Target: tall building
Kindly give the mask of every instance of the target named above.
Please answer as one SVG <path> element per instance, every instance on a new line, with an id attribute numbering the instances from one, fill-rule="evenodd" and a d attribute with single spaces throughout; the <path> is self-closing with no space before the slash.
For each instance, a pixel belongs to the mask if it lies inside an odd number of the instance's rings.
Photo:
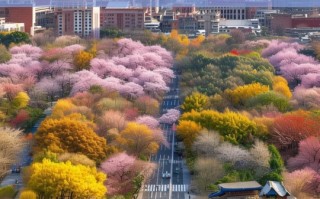
<path id="1" fill-rule="evenodd" d="M 101 20 L 101 27 L 108 28 L 115 28 L 121 30 L 125 32 L 144 29 L 145 13 L 144 9 L 142 8 L 110 8 L 106 7 L 108 8 L 101 8 L 101 16 L 100 14 Z"/>
<path id="2" fill-rule="evenodd" d="M 16 5 L 18 4 L 13 5 L 11 4 L 6 7 L 0 7 L 0 16 L 1 18 L 5 18 L 5 21 L 9 23 L 24 23 L 25 29 L 24 27 L 25 31 L 31 35 L 35 34 L 34 33 L 34 26 L 36 22 L 36 15 L 35 8 L 31 6 L 33 5 L 31 4 L 22 4 Z M 20 6 L 18 7 L 12 7 L 14 6 Z"/>
<path id="3" fill-rule="evenodd" d="M 193 3 L 197 6 L 195 7 L 230 7 L 228 8 L 233 7 L 235 8 L 240 7 L 245 7 L 250 8 L 254 7 L 258 8 L 271 8 L 272 4 L 272 0 L 183 0 L 185 4 L 186 3 Z M 277 0 L 280 1 L 282 0 Z"/>
<path id="4" fill-rule="evenodd" d="M 35 8 L 36 16 L 36 26 L 40 26 L 47 29 L 53 29 L 55 26 L 55 19 L 54 10 L 52 8 L 48 7 L 37 7 Z"/>
<path id="5" fill-rule="evenodd" d="M 85 37 L 100 38 L 100 8 L 95 6 L 95 0 L 75 0 L 71 1 L 57 0 L 52 0 L 50 5 L 54 7 L 55 19 L 55 26 L 56 34 L 60 36 L 63 35 L 77 35 L 81 37 Z"/>
<path id="6" fill-rule="evenodd" d="M 131 0 L 110 0 L 106 6 L 107 7 L 101 7 L 100 12 L 100 21 L 101 27 L 106 28 L 115 28 L 121 30 L 125 32 L 136 30 L 141 30 L 144 28 L 145 16 L 145 11 L 146 10 L 141 7 L 139 8 L 134 6 L 134 2 Z"/>

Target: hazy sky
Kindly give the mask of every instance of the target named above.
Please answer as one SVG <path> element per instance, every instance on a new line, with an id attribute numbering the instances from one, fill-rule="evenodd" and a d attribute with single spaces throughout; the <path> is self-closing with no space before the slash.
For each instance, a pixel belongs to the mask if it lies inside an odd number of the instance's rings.
<path id="1" fill-rule="evenodd" d="M 207 7 L 219 6 L 236 7 L 242 6 L 251 7 L 260 7 L 267 6 L 268 2 L 272 1 L 273 7 L 320 7 L 320 0 L 159 0 L 159 6 L 170 6 L 178 3 L 187 5 L 191 3 L 195 4 L 196 6 Z M 53 5 L 57 6 L 80 5 L 84 4 L 86 2 L 90 2 L 86 5 L 90 6 L 93 5 L 103 6 L 107 6 L 109 1 L 119 2 L 120 1 L 131 1 L 135 2 L 135 5 L 145 5 L 149 4 L 150 0 L 51 0 L 55 2 Z M 0 0 L 0 6 L 11 6 L 28 5 L 32 5 L 32 2 L 36 6 L 46 5 L 50 5 L 50 0 Z M 91 2 L 97 2 L 95 4 Z M 157 1 L 153 0 L 151 1 Z M 155 3 L 152 4 L 155 5 Z"/>

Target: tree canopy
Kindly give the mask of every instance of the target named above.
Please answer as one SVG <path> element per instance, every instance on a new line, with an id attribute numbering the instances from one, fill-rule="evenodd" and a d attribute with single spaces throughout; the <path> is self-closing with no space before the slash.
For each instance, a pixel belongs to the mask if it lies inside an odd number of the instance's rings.
<path id="1" fill-rule="evenodd" d="M 81 153 L 98 162 L 102 161 L 106 156 L 107 147 L 106 142 L 104 138 L 98 136 L 88 124 L 80 120 L 66 117 L 59 119 L 53 119 L 49 118 L 43 121 L 40 126 L 35 136 L 37 147 L 46 148 L 53 152 L 61 153 L 66 152 L 77 153 Z"/>

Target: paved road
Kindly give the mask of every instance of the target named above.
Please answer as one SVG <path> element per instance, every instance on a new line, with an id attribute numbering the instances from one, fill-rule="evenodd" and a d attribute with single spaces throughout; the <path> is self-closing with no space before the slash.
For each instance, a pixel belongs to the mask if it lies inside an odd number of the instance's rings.
<path id="1" fill-rule="evenodd" d="M 19 190 L 23 188 L 22 179 L 22 173 L 12 173 L 10 172 L 2 181 L 0 184 L 0 187 L 11 185 L 15 185 L 16 189 Z M 19 166 L 20 164 L 21 168 L 28 166 L 32 163 L 32 157 L 30 156 L 31 148 L 32 148 L 31 143 L 27 143 L 25 147 L 23 149 L 19 157 L 17 164 L 13 165 L 12 168 L 16 168 L 18 164 Z M 36 123 L 30 130 L 30 131 L 33 135 L 37 130 L 41 123 L 45 118 L 46 117 L 41 117 Z M 44 113 L 47 116 L 51 114 L 51 107 L 47 109 L 46 109 Z"/>
<path id="2" fill-rule="evenodd" d="M 151 161 L 157 163 L 158 167 L 152 175 L 150 180 L 146 183 L 142 189 L 142 199 L 180 199 L 189 198 L 188 191 L 190 182 L 189 181 L 189 172 L 183 161 L 181 156 L 176 153 L 174 149 L 176 145 L 176 137 L 175 133 L 172 128 L 172 124 L 161 124 L 161 127 L 165 133 L 166 138 L 169 143 L 170 147 L 166 147 L 162 144 L 157 155 L 151 157 Z M 164 98 L 161 107 L 161 113 L 165 113 L 167 109 L 177 108 L 180 104 L 179 97 L 179 81 L 178 76 L 171 81 L 170 90 Z M 170 174 L 170 178 L 163 178 L 163 174 L 167 173 Z"/>

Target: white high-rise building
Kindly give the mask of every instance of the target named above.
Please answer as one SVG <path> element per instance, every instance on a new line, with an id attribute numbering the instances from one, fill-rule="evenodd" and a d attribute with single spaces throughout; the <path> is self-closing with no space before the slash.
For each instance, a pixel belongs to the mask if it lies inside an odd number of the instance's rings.
<path id="1" fill-rule="evenodd" d="M 100 37 L 100 8 L 95 6 L 95 1 L 91 0 L 75 0 L 71 1 L 57 0 L 52 0 L 50 5 L 54 7 L 56 18 L 56 32 L 58 36 L 65 35 L 77 35 L 81 37 L 85 37 L 98 38 Z"/>

